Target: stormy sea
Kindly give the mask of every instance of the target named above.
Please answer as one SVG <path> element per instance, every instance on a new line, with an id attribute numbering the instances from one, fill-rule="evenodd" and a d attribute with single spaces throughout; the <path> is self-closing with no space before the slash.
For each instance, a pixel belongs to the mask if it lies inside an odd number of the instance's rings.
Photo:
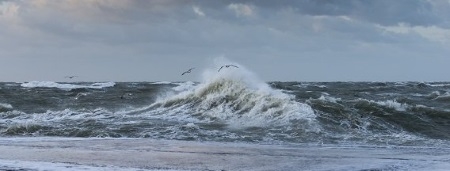
<path id="1" fill-rule="evenodd" d="M 54 82 L 50 81 L 0 82 L 0 170 L 447 170 L 450 165 L 450 82 L 266 82 L 260 80 L 252 73 L 241 66 L 236 68 L 213 69 L 202 71 L 202 81 L 164 82 Z M 223 162 L 213 160 L 220 158 Z M 185 158 L 191 158 L 183 163 Z"/>

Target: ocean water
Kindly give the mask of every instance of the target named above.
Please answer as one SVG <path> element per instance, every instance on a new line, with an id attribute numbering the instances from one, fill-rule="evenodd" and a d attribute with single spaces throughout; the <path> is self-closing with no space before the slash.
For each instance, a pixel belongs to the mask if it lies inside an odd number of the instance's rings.
<path id="1" fill-rule="evenodd" d="M 382 145 L 447 146 L 450 139 L 450 83 L 439 82 L 264 82 L 254 79 L 252 75 L 237 69 L 231 69 L 227 72 L 219 73 L 215 71 L 206 72 L 206 79 L 201 82 L 63 82 L 48 82 L 0 83 L 0 137 L 39 137 L 43 136 L 74 137 L 145 138 L 197 141 L 238 142 L 252 142 L 269 144 L 292 143 Z"/>
<path id="2" fill-rule="evenodd" d="M 378 147 L 401 147 L 450 149 L 450 82 L 444 82 L 267 82 L 261 81 L 251 72 L 240 66 L 240 68 L 226 68 L 220 72 L 214 69 L 202 71 L 202 82 L 54 82 L 50 81 L 12 82 L 0 82 L 0 138 L 49 137 L 72 138 L 102 138 L 115 139 L 132 138 L 162 140 L 180 140 L 198 142 L 240 143 L 274 145 L 294 145 L 302 144 L 347 147 L 373 146 Z M 5 168 L 16 168 L 5 164 L 11 161 L 2 161 Z"/>

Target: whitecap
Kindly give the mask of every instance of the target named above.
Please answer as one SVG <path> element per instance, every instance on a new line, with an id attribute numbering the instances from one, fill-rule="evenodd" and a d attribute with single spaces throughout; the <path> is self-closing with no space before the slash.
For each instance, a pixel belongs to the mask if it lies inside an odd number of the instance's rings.
<path id="1" fill-rule="evenodd" d="M 11 109 L 14 107 L 10 104 L 6 103 L 0 103 L 0 108 Z"/>
<path id="2" fill-rule="evenodd" d="M 116 84 L 113 82 L 94 83 L 90 85 L 88 85 L 68 84 L 52 82 L 53 81 L 30 81 L 32 82 L 22 83 L 21 85 L 22 87 L 29 88 L 35 88 L 39 87 L 48 88 L 57 88 L 65 90 L 70 90 L 80 88 L 100 89 L 108 87 L 112 87 Z"/>
<path id="3" fill-rule="evenodd" d="M 445 92 L 445 93 L 441 95 L 442 94 L 437 94 L 439 95 L 432 100 L 445 101 L 446 101 L 450 100 L 450 93 L 449 92 Z"/>
<path id="4" fill-rule="evenodd" d="M 164 81 L 159 81 L 157 82 L 153 82 L 149 84 L 172 84 L 172 82 Z"/>
<path id="5" fill-rule="evenodd" d="M 337 98 L 326 95 L 324 96 L 325 95 L 321 95 L 321 97 L 317 98 L 320 100 L 329 102 L 336 103 L 339 101 L 341 101 L 341 98 Z"/>
<path id="6" fill-rule="evenodd" d="M 392 108 L 398 111 L 406 111 L 409 106 L 409 105 L 402 103 L 400 103 L 395 100 L 387 100 L 385 101 L 379 101 L 375 102 L 376 104 L 390 108 Z"/>

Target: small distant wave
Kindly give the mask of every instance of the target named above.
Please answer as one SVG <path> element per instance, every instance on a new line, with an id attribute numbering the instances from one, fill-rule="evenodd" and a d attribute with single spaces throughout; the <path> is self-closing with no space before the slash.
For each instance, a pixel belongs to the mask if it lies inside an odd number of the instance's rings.
<path id="1" fill-rule="evenodd" d="M 160 81 L 156 82 L 152 82 L 151 84 L 172 84 L 172 82 L 164 81 Z"/>
<path id="2" fill-rule="evenodd" d="M 450 101 L 450 93 L 448 92 L 443 93 L 445 94 L 440 94 L 439 92 L 435 92 L 435 98 L 432 99 L 434 100 L 446 102 Z"/>
<path id="3" fill-rule="evenodd" d="M 429 86 L 436 87 L 450 87 L 450 83 L 432 83 L 428 84 Z"/>
<path id="4" fill-rule="evenodd" d="M 319 100 L 326 101 L 334 103 L 338 103 L 337 102 L 342 100 L 341 98 L 337 98 L 329 96 L 330 95 L 326 93 L 322 93 L 324 94 L 318 98 Z"/>
<path id="5" fill-rule="evenodd" d="M 400 103 L 395 100 L 388 100 L 384 101 L 379 101 L 373 102 L 379 105 L 394 109 L 398 111 L 406 111 L 409 106 L 409 105 L 402 103 Z"/>
<path id="6" fill-rule="evenodd" d="M 378 101 L 363 99 L 359 98 L 361 99 L 357 99 L 356 102 L 363 102 L 367 103 L 371 105 L 376 105 L 381 106 L 387 108 L 393 109 L 397 111 L 406 111 L 410 108 L 415 107 L 405 103 L 401 103 L 394 99 L 392 100 Z M 322 93 L 322 95 L 316 100 L 320 100 L 326 102 L 337 103 L 342 101 L 342 99 L 329 96 L 330 95 L 326 93 Z M 416 105 L 416 107 L 419 106 L 421 105 Z"/>
<path id="7" fill-rule="evenodd" d="M 30 81 L 32 82 L 22 83 L 21 85 L 22 87 L 31 88 L 43 87 L 44 88 L 57 88 L 65 90 L 69 90 L 83 88 L 96 89 L 100 89 L 108 87 L 112 87 L 116 84 L 113 82 L 95 83 L 88 85 L 68 84 L 59 83 L 48 81 Z"/>
<path id="8" fill-rule="evenodd" d="M 11 104 L 5 103 L 0 103 L 0 112 L 12 110 L 10 109 L 13 109 L 13 106 Z"/>
<path id="9" fill-rule="evenodd" d="M 0 108 L 4 108 L 11 109 L 13 108 L 11 104 L 5 103 L 0 103 Z"/>
<path id="10" fill-rule="evenodd" d="M 303 82 L 305 83 L 300 83 L 296 85 L 293 86 L 297 87 L 302 88 L 312 87 L 324 89 L 328 87 L 325 85 L 318 85 L 314 83 Z"/>

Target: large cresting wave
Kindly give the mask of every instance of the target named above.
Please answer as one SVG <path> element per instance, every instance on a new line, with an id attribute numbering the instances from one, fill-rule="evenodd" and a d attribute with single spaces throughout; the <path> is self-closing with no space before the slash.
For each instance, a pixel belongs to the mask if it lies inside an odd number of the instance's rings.
<path id="1" fill-rule="evenodd" d="M 272 125 L 286 125 L 294 121 L 306 121 L 309 123 L 315 120 L 315 115 L 312 109 L 309 105 L 295 101 L 295 98 L 280 91 L 272 89 L 265 82 L 261 81 L 252 73 L 243 66 L 234 64 L 240 68 L 224 68 L 219 71 L 217 70 L 220 66 L 231 63 L 222 59 L 217 61 L 215 66 L 205 70 L 202 74 L 202 82 L 190 87 L 161 98 L 154 103 L 151 107 L 152 111 L 158 111 L 160 114 L 175 118 L 193 119 L 203 122 L 221 122 L 226 124 L 231 128 L 254 127 L 262 127 Z M 176 87 L 175 90 L 180 89 Z"/>

